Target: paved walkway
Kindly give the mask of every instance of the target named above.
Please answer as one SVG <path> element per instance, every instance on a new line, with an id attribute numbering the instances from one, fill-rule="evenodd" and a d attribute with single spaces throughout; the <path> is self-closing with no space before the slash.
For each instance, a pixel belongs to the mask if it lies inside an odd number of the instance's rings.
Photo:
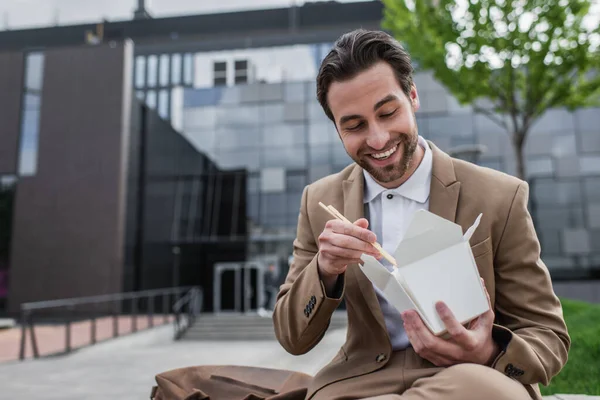
<path id="1" fill-rule="evenodd" d="M 333 357 L 345 339 L 345 330 L 338 330 L 328 333 L 312 352 L 302 356 L 293 356 L 284 351 L 276 341 L 230 342 L 194 342 L 186 341 L 176 342 L 172 340 L 173 326 L 163 326 L 78 350 L 71 355 L 0 363 L 0 397 L 8 399 L 75 400 L 136 399 L 147 399 L 157 373 L 185 366 L 215 364 L 244 365 L 288 369 L 314 374 Z M 554 396 L 551 400 L 583 400 L 583 397 L 561 396 Z M 587 396 L 585 400 L 593 399 Z"/>

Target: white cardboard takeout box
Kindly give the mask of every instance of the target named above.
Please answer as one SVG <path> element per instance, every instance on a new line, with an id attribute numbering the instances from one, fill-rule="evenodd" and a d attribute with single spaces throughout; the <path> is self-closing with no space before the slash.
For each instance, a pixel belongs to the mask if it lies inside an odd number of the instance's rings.
<path id="1" fill-rule="evenodd" d="M 394 254 L 398 267 L 391 272 L 374 257 L 363 254 L 361 258 L 364 264 L 359 267 L 368 278 L 384 295 L 389 302 L 401 313 L 410 309 L 416 310 L 428 328 L 437 336 L 444 334 L 446 329 L 435 308 L 436 301 L 444 301 L 461 324 L 465 324 L 489 310 L 489 305 L 470 246 L 469 241 L 480 222 L 481 214 L 463 236 L 461 226 L 425 210 L 420 210 L 415 213 L 403 239 L 398 246 Z"/>

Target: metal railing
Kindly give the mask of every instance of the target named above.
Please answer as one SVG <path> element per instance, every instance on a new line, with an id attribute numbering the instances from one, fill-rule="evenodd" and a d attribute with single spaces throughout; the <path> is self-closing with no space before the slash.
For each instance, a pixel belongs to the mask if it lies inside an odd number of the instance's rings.
<path id="1" fill-rule="evenodd" d="M 202 312 L 203 304 L 203 290 L 199 287 L 193 287 L 188 291 L 186 295 L 179 299 L 173 306 L 173 310 L 175 317 L 174 326 L 175 324 L 175 340 L 180 339 L 183 335 L 195 322 L 198 315 Z"/>
<path id="2" fill-rule="evenodd" d="M 160 308 L 163 318 L 163 324 L 168 323 L 171 311 L 175 317 L 175 337 L 179 338 L 194 321 L 197 315 L 201 312 L 202 302 L 202 288 L 190 286 L 131 292 L 76 298 L 25 303 L 21 304 L 21 337 L 19 358 L 24 361 L 27 337 L 29 332 L 33 357 L 39 358 L 40 354 L 35 332 L 36 319 L 43 317 L 48 319 L 48 314 L 65 326 L 65 342 L 63 354 L 73 351 L 73 344 L 71 332 L 73 322 L 90 320 L 90 338 L 89 345 L 97 344 L 97 319 L 108 316 L 112 317 L 112 338 L 120 337 L 119 318 L 126 314 L 131 316 L 131 333 L 138 332 L 138 319 L 143 318 L 138 315 L 140 299 L 146 299 L 146 305 L 145 310 L 149 328 L 154 326 L 155 303 L 157 299 L 163 298 Z M 128 301 L 130 306 L 129 313 L 124 314 L 122 310 Z M 75 307 L 87 306 L 85 311 L 78 314 Z M 185 311 L 188 323 L 184 325 L 180 322 Z M 100 304 L 110 304 L 100 311 Z M 169 303 L 173 304 L 171 297 L 175 300 L 172 308 Z"/>

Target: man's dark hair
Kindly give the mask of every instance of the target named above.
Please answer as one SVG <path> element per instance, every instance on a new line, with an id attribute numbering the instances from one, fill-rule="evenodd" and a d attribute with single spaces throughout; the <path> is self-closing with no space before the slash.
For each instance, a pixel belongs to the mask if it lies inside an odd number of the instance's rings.
<path id="1" fill-rule="evenodd" d="M 359 29 L 345 34 L 339 38 L 321 64 L 317 79 L 317 98 L 327 116 L 334 122 L 334 118 L 327 102 L 327 97 L 329 89 L 332 83 L 351 79 L 381 61 L 388 63 L 395 72 L 397 80 L 404 93 L 409 97 L 413 80 L 413 69 L 410 56 L 400 43 L 388 34 L 380 31 L 370 31 Z"/>

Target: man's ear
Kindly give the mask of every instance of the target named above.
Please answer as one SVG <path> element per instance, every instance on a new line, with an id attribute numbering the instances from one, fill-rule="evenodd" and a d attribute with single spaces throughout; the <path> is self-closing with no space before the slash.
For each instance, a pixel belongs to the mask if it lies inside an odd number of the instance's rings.
<path id="1" fill-rule="evenodd" d="M 415 84 L 413 83 L 411 86 L 410 98 L 411 104 L 415 112 L 416 111 L 420 108 L 420 102 L 417 89 Z"/>

